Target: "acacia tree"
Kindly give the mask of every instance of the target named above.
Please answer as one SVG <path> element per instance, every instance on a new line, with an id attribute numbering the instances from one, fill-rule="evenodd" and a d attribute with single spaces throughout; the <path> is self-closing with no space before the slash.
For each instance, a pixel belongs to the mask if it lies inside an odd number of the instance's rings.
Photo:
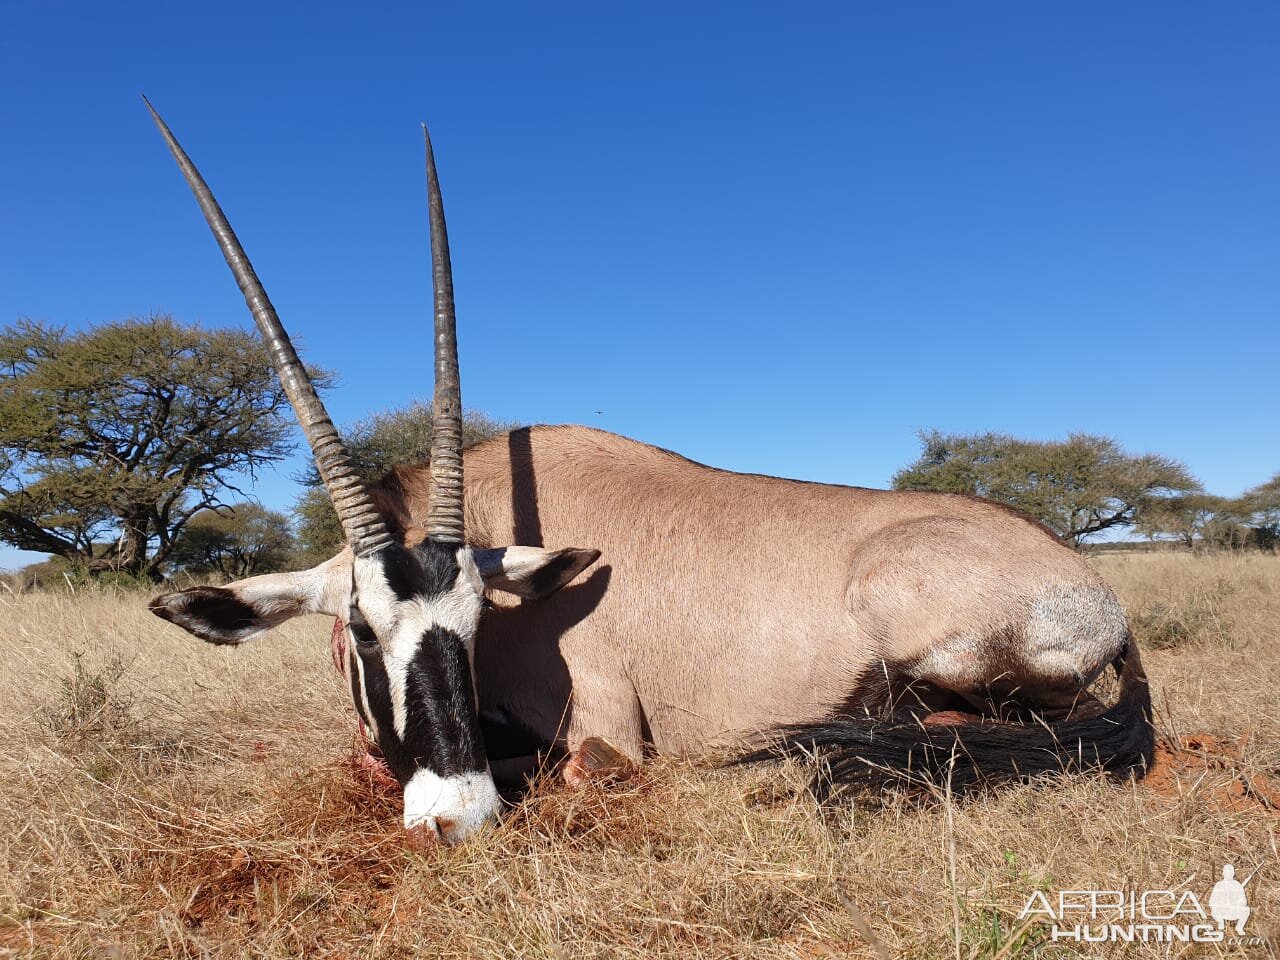
<path id="1" fill-rule="evenodd" d="M 251 502 L 217 509 L 205 509 L 194 515 L 185 527 L 170 556 L 172 563 L 191 573 L 215 573 L 229 580 L 285 569 L 293 553 L 294 541 L 287 516 Z"/>
<path id="2" fill-rule="evenodd" d="M 1192 493 L 1167 498 L 1152 504 L 1139 515 L 1136 524 L 1138 532 L 1152 539 L 1159 537 L 1171 538 L 1189 549 L 1202 547 L 1237 548 L 1244 546 L 1249 534 L 1248 528 L 1242 525 L 1238 501 L 1205 493 Z"/>
<path id="3" fill-rule="evenodd" d="M 405 407 L 373 414 L 354 423 L 342 431 L 343 440 L 352 459 L 366 482 L 376 481 L 395 466 L 420 464 L 428 461 L 433 433 L 431 403 L 414 401 Z M 301 561 L 310 564 L 317 563 L 329 557 L 341 547 L 344 538 L 343 531 L 315 468 L 311 468 L 297 479 L 308 487 L 294 507 Z M 513 429 L 518 425 L 495 420 L 478 411 L 468 410 L 463 415 L 463 444 L 468 445 Z"/>
<path id="4" fill-rule="evenodd" d="M 1268 481 L 1245 492 L 1237 502 L 1237 509 L 1244 523 L 1252 529 L 1252 540 L 1260 548 L 1273 550 L 1280 546 L 1280 473 Z"/>
<path id="5" fill-rule="evenodd" d="M 107 324 L 76 333 L 26 320 L 0 331 L 0 539 L 20 548 L 54 554 L 94 571 L 117 570 L 156 579 L 185 526 L 199 511 L 219 505 L 238 479 L 286 456 L 293 448 L 286 398 L 257 335 L 236 329 L 206 329 L 161 316 Z"/>
<path id="6" fill-rule="evenodd" d="M 894 474 L 894 489 L 930 490 L 979 496 L 1001 502 L 1028 513 L 1075 546 L 1104 530 L 1134 525 L 1143 514 L 1164 504 L 1168 498 L 1201 493 L 1201 485 L 1179 461 L 1153 454 L 1133 455 L 1124 452 L 1113 439 L 1083 434 L 1071 434 L 1066 441 L 1028 441 L 1001 434 L 955 435 L 933 431 L 921 432 L 922 453 L 918 460 Z"/>

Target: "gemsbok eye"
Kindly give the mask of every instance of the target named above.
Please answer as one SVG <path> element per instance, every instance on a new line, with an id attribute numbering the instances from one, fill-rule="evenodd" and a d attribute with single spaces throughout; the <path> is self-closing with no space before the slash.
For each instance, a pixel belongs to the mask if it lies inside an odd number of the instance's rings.
<path id="1" fill-rule="evenodd" d="M 353 605 L 349 608 L 347 622 L 352 634 L 361 647 L 375 647 L 379 644 L 376 635 L 365 619 L 359 608 Z"/>

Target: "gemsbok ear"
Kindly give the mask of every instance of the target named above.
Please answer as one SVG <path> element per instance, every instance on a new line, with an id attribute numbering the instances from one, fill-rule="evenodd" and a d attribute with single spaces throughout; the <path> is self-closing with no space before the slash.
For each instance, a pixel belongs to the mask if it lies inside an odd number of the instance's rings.
<path id="1" fill-rule="evenodd" d="M 592 549 L 570 548 L 551 550 L 533 547 L 513 546 L 502 548 L 473 550 L 475 561 L 486 587 L 510 593 L 528 599 L 542 599 L 561 589 L 600 557 L 600 551 Z"/>
<path id="2" fill-rule="evenodd" d="M 202 639 L 215 644 L 240 644 L 296 616 L 308 613 L 346 615 L 351 581 L 351 552 L 345 549 L 341 554 L 309 570 L 257 576 L 223 586 L 201 586 L 152 598 L 149 604 L 151 612 Z"/>

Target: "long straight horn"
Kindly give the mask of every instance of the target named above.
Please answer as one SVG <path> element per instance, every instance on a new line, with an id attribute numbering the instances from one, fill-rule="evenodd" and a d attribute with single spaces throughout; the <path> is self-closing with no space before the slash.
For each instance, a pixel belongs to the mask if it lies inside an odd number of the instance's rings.
<path id="1" fill-rule="evenodd" d="M 232 229 L 203 178 L 146 97 L 142 98 L 195 196 L 267 344 L 271 359 L 314 455 L 317 466 L 350 545 L 358 556 L 369 556 L 394 542 L 372 501 L 258 277 Z"/>
<path id="2" fill-rule="evenodd" d="M 449 246 L 440 190 L 430 136 L 424 123 L 424 132 L 434 295 L 435 382 L 433 406 L 433 433 L 430 464 L 431 480 L 428 502 L 427 535 L 438 542 L 464 543 L 462 436 L 462 413 L 455 313 Z"/>

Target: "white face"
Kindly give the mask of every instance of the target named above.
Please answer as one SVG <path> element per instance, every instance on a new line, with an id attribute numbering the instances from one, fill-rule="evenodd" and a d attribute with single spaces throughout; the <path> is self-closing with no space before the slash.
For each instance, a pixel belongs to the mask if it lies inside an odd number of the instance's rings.
<path id="1" fill-rule="evenodd" d="M 425 542 L 412 549 L 394 548 L 353 562 L 350 604 L 345 617 L 349 640 L 344 668 L 356 707 L 405 792 L 404 820 L 406 828 L 423 828 L 451 841 L 461 839 L 496 817 L 500 803 L 488 766 L 476 713 L 472 667 L 475 637 L 483 604 L 483 584 L 469 548 Z"/>
<path id="2" fill-rule="evenodd" d="M 376 739 L 394 775 L 405 788 L 405 826 L 433 832 L 453 843 L 494 820 L 501 805 L 491 777 L 476 711 L 472 656 L 485 590 L 502 590 L 535 601 L 560 590 L 600 556 L 598 551 L 574 548 L 551 550 L 529 547 L 475 549 L 427 541 L 413 547 L 392 546 L 370 557 L 353 558 L 349 550 L 307 571 L 259 576 L 220 587 L 198 587 L 154 598 L 149 607 L 159 616 L 214 644 L 240 644 L 301 613 L 326 613 L 344 620 L 347 642 L 342 666 L 356 710 Z"/>

